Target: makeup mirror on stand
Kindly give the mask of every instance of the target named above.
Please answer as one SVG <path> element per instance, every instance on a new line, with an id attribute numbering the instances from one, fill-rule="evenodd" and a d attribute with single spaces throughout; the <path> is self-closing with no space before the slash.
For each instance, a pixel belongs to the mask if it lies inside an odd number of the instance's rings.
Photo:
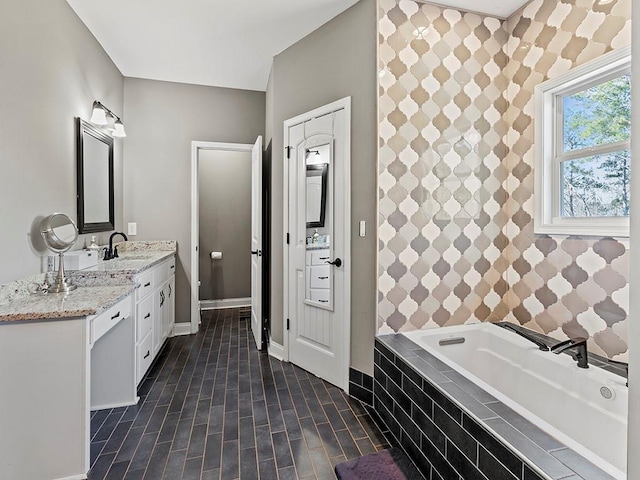
<path id="1" fill-rule="evenodd" d="M 68 283 L 65 278 L 64 269 L 64 252 L 68 251 L 76 242 L 78 237 L 78 231 L 73 220 L 66 215 L 61 213 L 54 213 L 44 218 L 41 223 L 41 232 L 44 242 L 51 251 L 58 254 L 58 274 L 55 281 L 49 289 L 49 292 L 56 293 L 66 293 L 76 288 L 76 286 Z"/>

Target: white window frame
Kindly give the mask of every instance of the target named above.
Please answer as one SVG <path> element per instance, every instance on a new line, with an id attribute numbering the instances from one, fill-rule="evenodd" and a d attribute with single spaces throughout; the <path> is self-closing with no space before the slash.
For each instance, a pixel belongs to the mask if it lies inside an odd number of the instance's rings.
<path id="1" fill-rule="evenodd" d="M 562 96 L 573 94 L 622 75 L 631 71 L 631 46 L 612 51 L 552 79 L 538 85 L 535 89 L 535 110 L 534 219 L 534 234 L 545 234 L 578 235 L 625 237 L 629 237 L 629 217 L 562 217 L 561 212 L 561 161 L 606 153 L 630 148 L 630 141 L 618 142 L 570 152 L 562 152 L 563 130 L 562 110 L 557 105 Z"/>

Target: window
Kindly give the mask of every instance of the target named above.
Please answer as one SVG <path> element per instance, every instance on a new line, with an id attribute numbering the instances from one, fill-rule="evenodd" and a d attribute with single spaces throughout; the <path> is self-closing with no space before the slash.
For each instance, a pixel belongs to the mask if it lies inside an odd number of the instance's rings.
<path id="1" fill-rule="evenodd" d="M 551 234 L 613 236 L 628 236 L 629 227 L 630 177 L 631 63 L 630 48 L 613 51 L 536 87 L 535 163 L 535 204 L 534 233 Z"/>

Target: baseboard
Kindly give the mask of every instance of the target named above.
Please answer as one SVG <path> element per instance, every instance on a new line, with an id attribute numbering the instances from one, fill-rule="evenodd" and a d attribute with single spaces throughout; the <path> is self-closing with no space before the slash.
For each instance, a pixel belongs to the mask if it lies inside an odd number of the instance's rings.
<path id="1" fill-rule="evenodd" d="M 215 300 L 204 300 L 200 301 L 200 306 L 201 310 L 208 310 L 239 307 L 251 306 L 251 297 L 246 297 L 244 298 L 238 298 Z"/>
<path id="2" fill-rule="evenodd" d="M 281 345 L 277 343 L 272 340 L 270 340 L 268 350 L 269 355 L 281 361 L 284 359 L 284 347 Z"/>
<path id="3" fill-rule="evenodd" d="M 78 474 L 80 475 L 76 475 L 60 478 L 56 480 L 84 480 L 88 478 L 86 474 Z"/>
<path id="4" fill-rule="evenodd" d="M 190 335 L 192 332 L 192 326 L 190 322 L 186 322 L 184 323 L 175 323 L 172 332 L 174 337 L 175 336 Z"/>
<path id="5" fill-rule="evenodd" d="M 135 398 L 135 402 L 122 402 L 116 403 L 97 406 L 92 406 L 89 411 L 94 411 L 124 407 L 135 405 L 139 403 L 140 397 L 136 396 Z"/>

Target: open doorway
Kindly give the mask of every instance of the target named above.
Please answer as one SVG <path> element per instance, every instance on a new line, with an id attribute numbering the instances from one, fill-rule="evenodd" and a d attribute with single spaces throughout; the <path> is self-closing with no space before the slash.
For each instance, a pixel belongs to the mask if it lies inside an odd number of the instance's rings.
<path id="1" fill-rule="evenodd" d="M 251 258 L 248 253 L 251 248 L 251 151 L 238 151 L 203 149 L 199 153 L 198 175 L 199 185 L 199 297 L 201 310 L 229 307 L 244 307 L 251 305 Z"/>
<path id="2" fill-rule="evenodd" d="M 232 144 L 208 142 L 192 142 L 192 253 L 191 271 L 192 313 L 192 333 L 198 330 L 201 309 L 223 308 L 244 306 L 251 307 L 251 326 L 258 349 L 262 346 L 262 208 L 262 140 L 259 136 L 255 144 Z"/>

